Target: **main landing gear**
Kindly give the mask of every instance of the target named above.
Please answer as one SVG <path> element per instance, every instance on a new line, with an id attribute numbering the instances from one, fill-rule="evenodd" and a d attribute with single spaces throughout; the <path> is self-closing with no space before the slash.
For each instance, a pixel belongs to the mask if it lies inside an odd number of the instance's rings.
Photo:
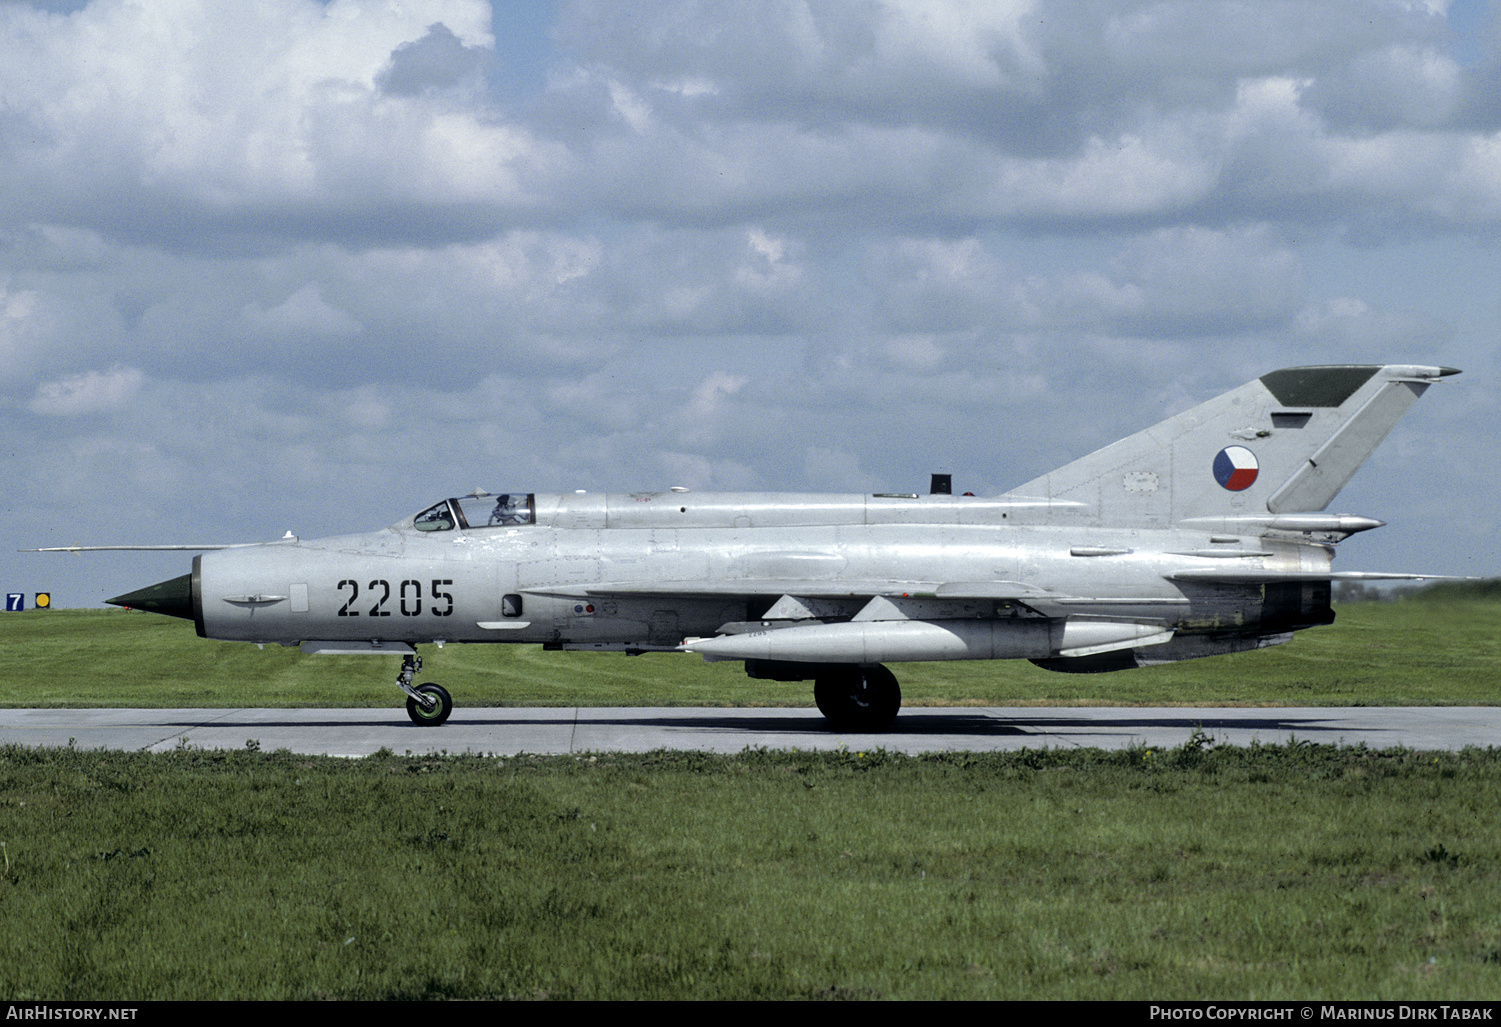
<path id="1" fill-rule="evenodd" d="M 900 709 L 901 697 L 899 686 L 894 675 L 882 665 L 838 665 L 822 670 L 815 680 L 814 694 L 816 705 L 836 730 L 867 732 L 883 731 L 890 727 Z"/>
<path id="2" fill-rule="evenodd" d="M 835 664 L 747 659 L 745 663 L 746 672 L 752 678 L 781 681 L 799 681 L 814 680 L 814 696 L 817 707 L 833 730 L 852 732 L 877 732 L 889 729 L 900 709 L 901 693 L 895 676 L 884 666 L 877 664 Z"/>
<path id="3" fill-rule="evenodd" d="M 397 685 L 408 697 L 406 707 L 410 718 L 417 726 L 440 726 L 450 717 L 453 705 L 450 695 L 441 685 L 429 682 L 413 688 L 411 682 L 422 666 L 422 658 L 408 653 L 403 659 L 402 668 L 397 679 Z"/>

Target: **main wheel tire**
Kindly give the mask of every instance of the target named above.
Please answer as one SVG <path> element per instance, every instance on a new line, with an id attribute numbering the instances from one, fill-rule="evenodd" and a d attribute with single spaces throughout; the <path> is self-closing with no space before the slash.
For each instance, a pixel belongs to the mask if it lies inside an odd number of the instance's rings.
<path id="1" fill-rule="evenodd" d="M 882 665 L 841 667 L 833 669 L 816 679 L 814 691 L 816 705 L 836 730 L 868 732 L 883 731 L 890 727 L 900 709 L 901 699 L 900 690 L 895 676 Z"/>
<path id="2" fill-rule="evenodd" d="M 433 683 L 427 683 L 417 687 L 415 691 L 431 697 L 436 701 L 430 709 L 425 709 L 416 699 L 409 697 L 407 701 L 407 711 L 412 722 L 419 726 L 438 726 L 446 722 L 452 712 L 453 704 L 449 693 L 440 685 Z"/>

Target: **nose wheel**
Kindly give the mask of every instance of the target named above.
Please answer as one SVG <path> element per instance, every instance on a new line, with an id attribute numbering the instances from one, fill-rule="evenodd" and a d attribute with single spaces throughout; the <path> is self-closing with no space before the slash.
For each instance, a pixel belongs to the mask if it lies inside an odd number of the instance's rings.
<path id="1" fill-rule="evenodd" d="M 450 695 L 442 686 L 430 682 L 414 687 L 411 682 L 422 666 L 421 658 L 412 654 L 404 655 L 402 667 L 397 679 L 397 685 L 408 697 L 406 706 L 409 717 L 416 726 L 438 726 L 446 722 L 452 712 L 453 704 Z"/>
<path id="2" fill-rule="evenodd" d="M 407 698 L 407 711 L 411 720 L 419 726 L 437 726 L 443 724 L 452 712 L 452 700 L 448 692 L 440 685 L 433 683 L 426 683 L 416 688 L 417 696 Z"/>

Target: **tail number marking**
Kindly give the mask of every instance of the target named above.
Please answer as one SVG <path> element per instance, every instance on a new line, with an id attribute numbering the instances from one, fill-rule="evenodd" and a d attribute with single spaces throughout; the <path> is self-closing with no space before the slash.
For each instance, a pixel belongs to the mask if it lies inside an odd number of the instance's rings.
<path id="1" fill-rule="evenodd" d="M 398 605 L 401 615 L 409 617 L 421 616 L 424 607 L 422 583 L 414 578 L 400 582 L 398 593 Z M 454 608 L 453 595 L 445 588 L 453 585 L 453 579 L 431 579 L 428 612 L 435 617 L 451 616 Z M 385 607 L 393 595 L 390 581 L 375 578 L 366 587 L 371 593 L 379 595 L 367 615 L 374 617 L 391 616 L 391 610 Z M 361 616 L 355 605 L 360 596 L 360 586 L 355 579 L 342 579 L 335 588 L 348 596 L 336 615 L 343 617 Z"/>

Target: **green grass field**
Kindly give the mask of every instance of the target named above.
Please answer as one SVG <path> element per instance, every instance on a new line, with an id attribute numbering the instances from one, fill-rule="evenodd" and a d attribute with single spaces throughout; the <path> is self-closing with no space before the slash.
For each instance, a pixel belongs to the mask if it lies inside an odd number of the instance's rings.
<path id="1" fill-rule="evenodd" d="M 506 998 L 597 999 L 1501 999 L 1501 749 L 1442 754 L 1311 746 L 1219 748 L 1198 737 L 1176 750 L 1049 750 L 908 757 L 882 751 L 606 754 L 575 757 L 400 756 L 347 760 L 255 751 L 130 753 L 0 747 L 0 994 L 11 1000 Z M 1498 700 L 1498 602 L 1473 593 L 1340 607 L 1338 623 L 1275 649 L 1137 672 L 1081 677 L 1050 674 L 1022 662 L 901 666 L 907 703 L 1491 704 Z M 396 705 L 395 659 L 304 657 L 294 651 L 198 640 L 186 623 L 126 612 L 42 611 L 0 619 L 10 672 L 0 693 L 4 705 Z M 750 681 L 735 664 L 706 665 L 691 657 L 542 653 L 536 647 L 453 646 L 431 655 L 428 668 L 467 704 L 809 704 L 808 686 Z"/>
<path id="2" fill-rule="evenodd" d="M 601 755 L 585 758 L 373 757 L 355 762 L 255 752 L 116 754 L 0 748 L 0 992 L 12 998 L 1055 998 L 1490 998 L 1501 996 L 1501 753 L 1428 755 L 1313 746 L 1220 750 L 1191 743 L 1176 751 L 1066 752 L 899 757 L 881 752 Z"/>
<path id="3" fill-rule="evenodd" d="M 1219 749 L 1191 743 L 1177 750 L 1033 752 L 902 757 L 878 751 L 515 758 L 377 756 L 357 761 L 257 752 L 91 753 L 0 748 L 0 993 L 12 1000 L 507 998 L 603 999 L 990 998 L 1113 999 L 1496 999 L 1501 996 L 1501 752 L 1422 755 L 1317 747 Z"/>
<path id="4" fill-rule="evenodd" d="M 1266 650 L 1114 674 L 1068 675 L 1044 671 L 1020 660 L 895 665 L 906 705 L 1175 705 L 1488 705 L 1501 701 L 1501 601 L 1439 595 L 1423 600 L 1341 605 L 1335 625 L 1299 633 L 1289 644 Z M 0 706 L 103 706 L 397 706 L 397 658 L 306 656 L 295 650 L 197 639 L 189 622 L 142 613 L 54 610 L 6 614 L 1 621 L 8 673 L 0 687 Z M 739 662 L 707 664 L 694 655 L 549 653 L 533 645 L 425 645 L 422 679 L 442 682 L 461 706 L 540 705 L 611 705 L 618 706 L 811 705 L 811 683 L 756 681 L 745 676 Z"/>

